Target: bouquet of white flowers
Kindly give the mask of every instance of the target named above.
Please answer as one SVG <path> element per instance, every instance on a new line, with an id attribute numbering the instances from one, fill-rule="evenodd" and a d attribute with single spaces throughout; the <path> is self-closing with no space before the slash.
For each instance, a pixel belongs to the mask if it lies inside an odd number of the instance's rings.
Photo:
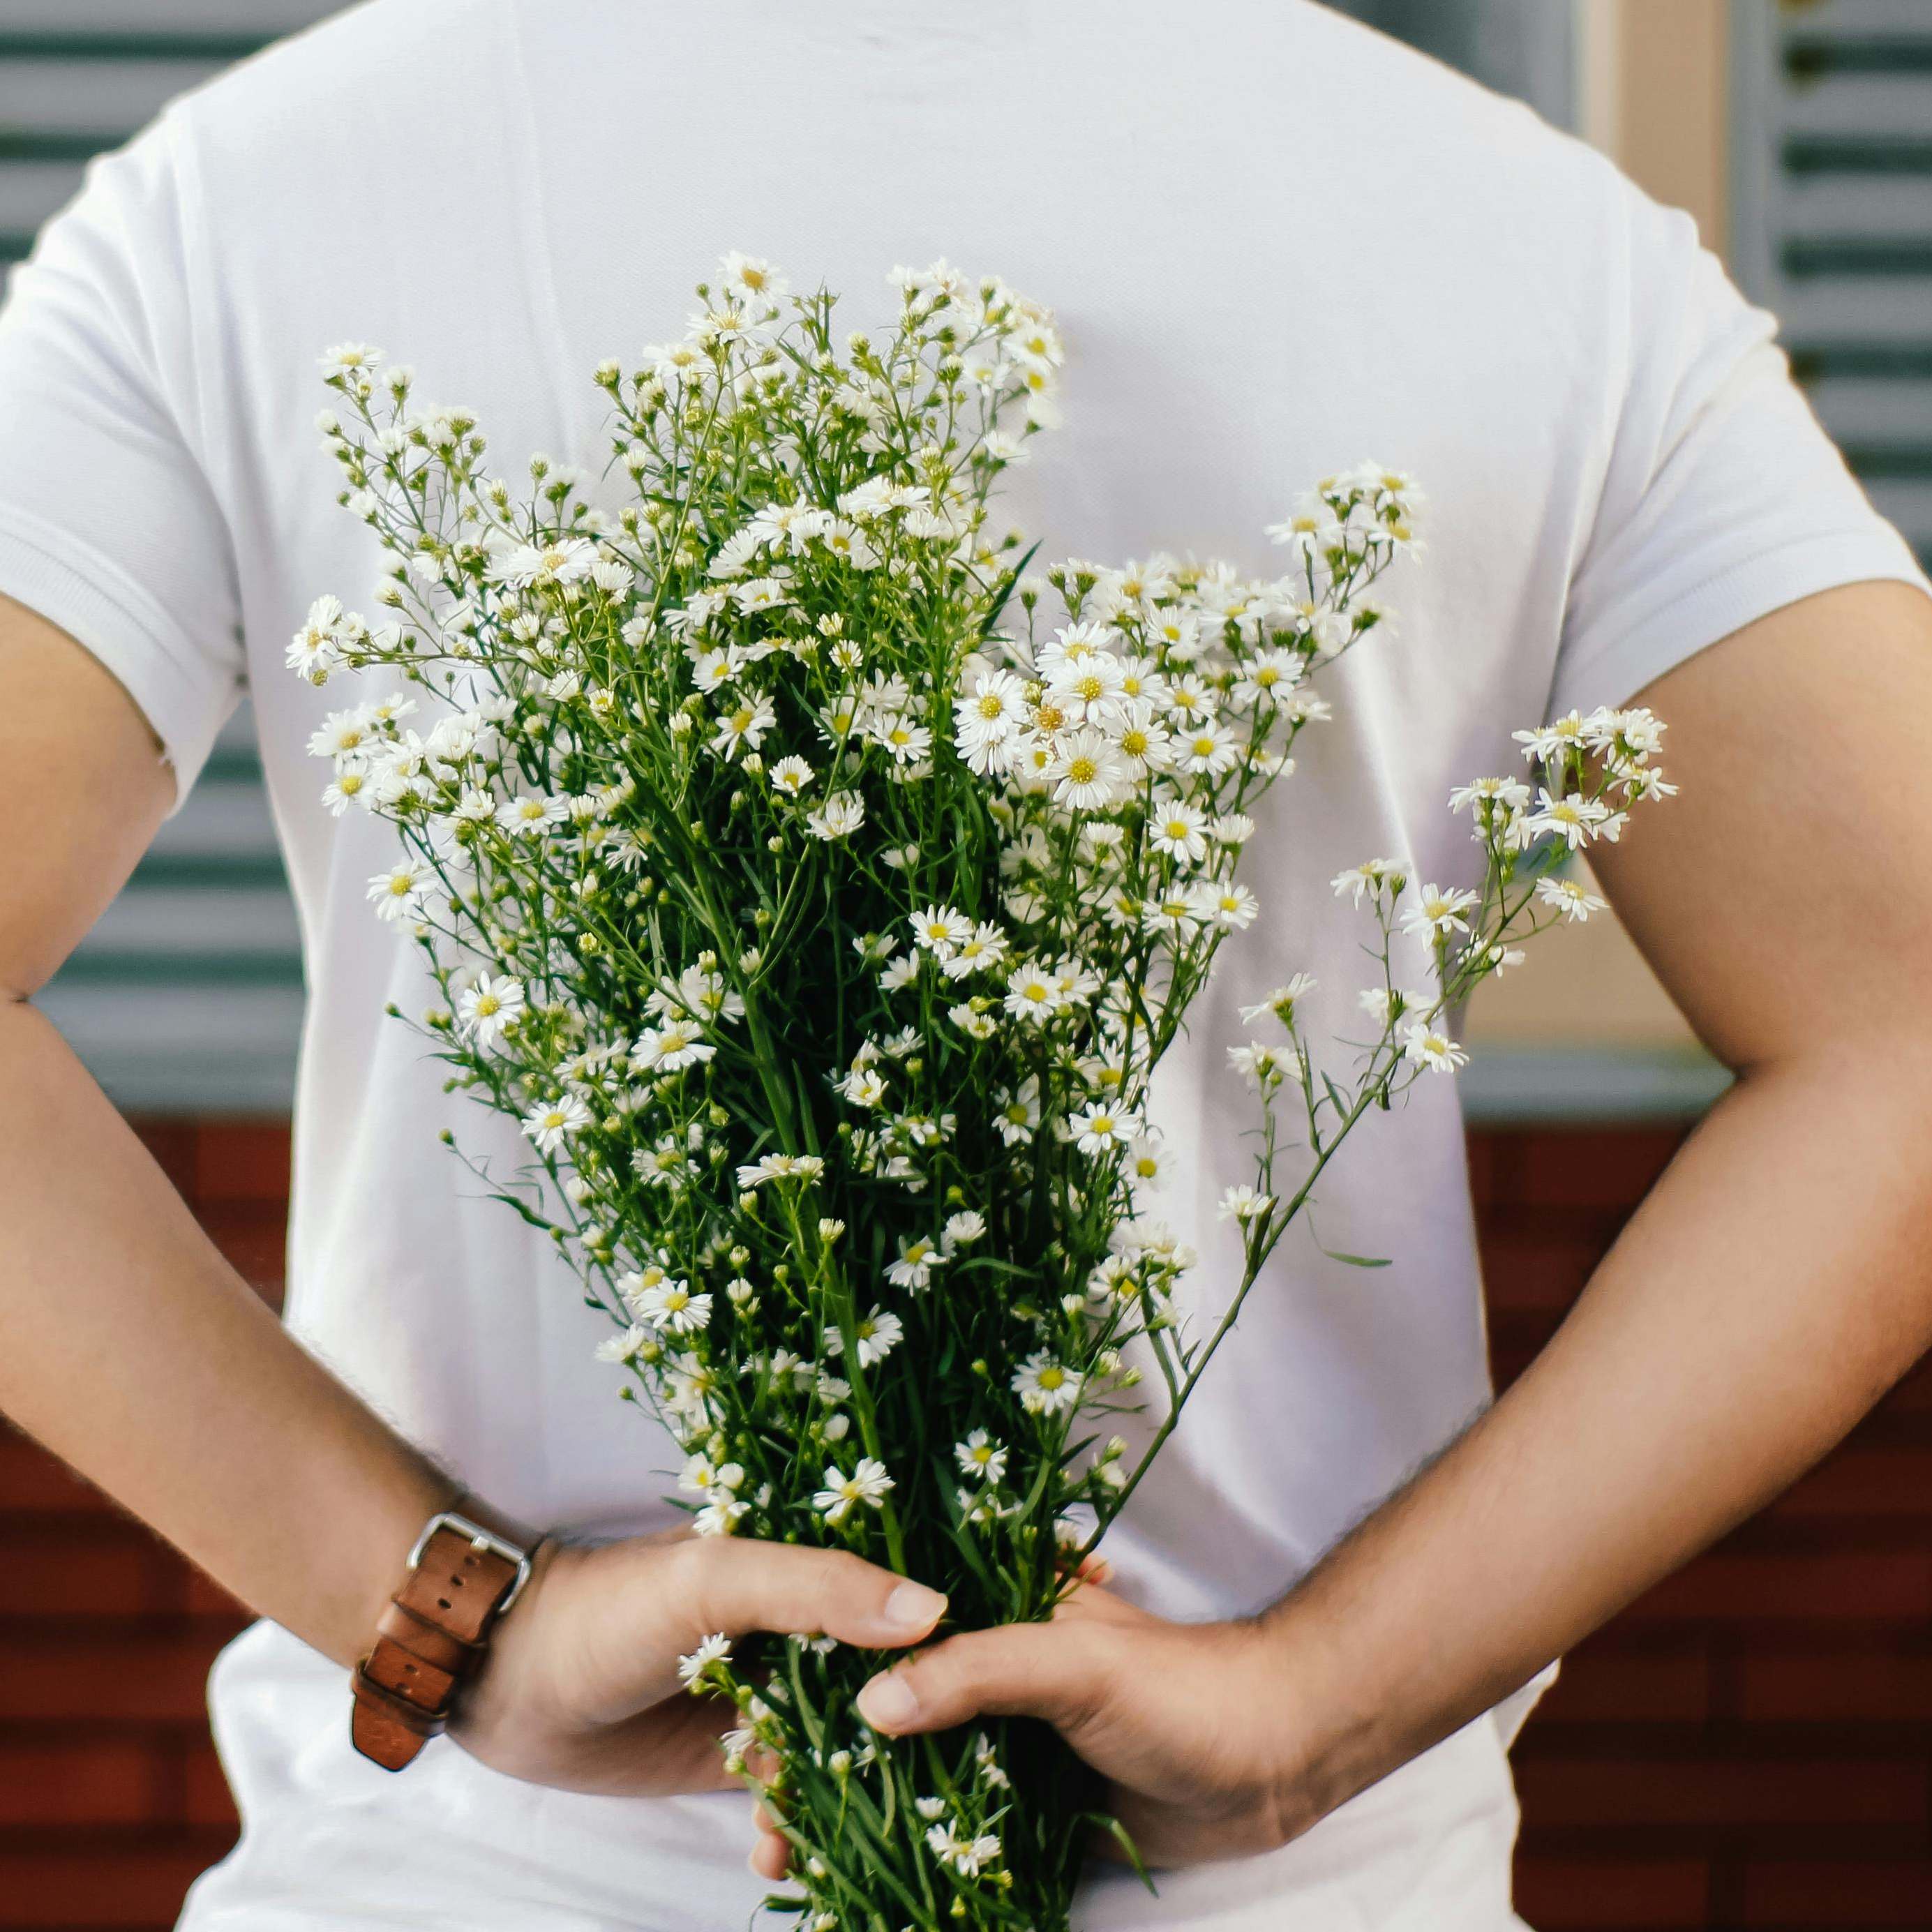
<path id="1" fill-rule="evenodd" d="M 1372 466 L 1323 482 L 1276 537 L 1286 574 L 1254 580 L 1222 564 L 1061 565 L 1030 578 L 1017 538 L 988 536 L 988 496 L 1050 416 L 1062 349 L 1048 312 L 992 279 L 899 271 L 894 325 L 836 341 L 830 294 L 792 298 L 768 264 L 732 255 L 683 340 L 598 368 L 632 499 L 614 514 L 586 501 L 580 473 L 533 458 L 527 494 L 488 475 L 472 416 L 414 404 L 410 374 L 352 344 L 324 358 L 346 413 L 321 418 L 349 506 L 393 555 L 375 626 L 320 598 L 289 654 L 302 676 L 388 669 L 400 687 L 330 718 L 314 744 L 334 767 L 326 802 L 390 820 L 400 850 L 369 888 L 377 912 L 421 950 L 435 1002 L 418 1020 L 459 1088 L 520 1121 L 533 1160 L 489 1190 L 554 1238 L 613 1328 L 598 1351 L 676 1438 L 694 1532 L 847 1547 L 947 1591 L 955 1628 L 1046 1617 L 1172 1430 L 1265 1262 L 1356 1121 L 1462 1058 L 1442 1018 L 1531 928 L 1596 905 L 1556 865 L 1666 787 L 1650 760 L 1661 728 L 1643 712 L 1605 712 L 1522 734 L 1540 788 L 1505 777 L 1469 785 L 1480 884 L 1442 889 L 1373 860 L 1338 879 L 1382 966 L 1365 1037 L 1330 1070 L 1310 1048 L 1298 974 L 1246 1014 L 1258 1036 L 1230 1056 L 1256 1100 L 1255 1158 L 1221 1203 L 1243 1234 L 1246 1271 L 1212 1333 L 1190 1334 L 1174 1295 L 1192 1252 L 1137 1208 L 1162 1157 L 1147 1094 L 1220 948 L 1256 911 L 1237 868 L 1258 802 L 1327 710 L 1316 676 L 1376 628 L 1371 586 L 1413 543 L 1414 488 Z M 1096 1798 L 1052 1733 L 1025 1722 L 894 1743 L 868 1730 L 854 1697 L 882 1660 L 819 1639 L 701 1646 L 686 1678 L 736 1702 L 727 1760 L 782 1813 L 802 1894 L 782 1901 L 814 1928 L 1064 1928 Z M 1426 994 L 1401 990 L 1391 959 L 1399 928 L 1422 935 L 1437 974 Z M 1149 1402 L 1138 1453 L 1100 1419 Z"/>

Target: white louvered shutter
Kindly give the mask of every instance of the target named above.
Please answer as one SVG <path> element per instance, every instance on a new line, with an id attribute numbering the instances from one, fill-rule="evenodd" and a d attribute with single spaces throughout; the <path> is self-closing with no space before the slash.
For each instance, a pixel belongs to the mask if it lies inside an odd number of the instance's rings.
<path id="1" fill-rule="evenodd" d="M 1819 0 L 1799 5 L 1734 0 L 1734 256 L 1738 276 L 1748 292 L 1781 316 L 1796 372 L 1880 510 L 1895 523 L 1924 560 L 1932 557 L 1932 0 Z"/>

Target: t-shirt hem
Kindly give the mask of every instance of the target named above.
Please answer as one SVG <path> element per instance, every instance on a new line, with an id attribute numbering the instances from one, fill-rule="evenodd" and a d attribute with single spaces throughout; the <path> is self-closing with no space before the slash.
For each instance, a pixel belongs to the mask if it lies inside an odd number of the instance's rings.
<path id="1" fill-rule="evenodd" d="M 112 559 L 16 505 L 0 505 L 0 590 L 68 632 L 120 682 L 160 741 L 175 780 L 177 811 L 206 762 L 235 692 L 226 680 L 216 683 L 187 638 Z"/>
<path id="2" fill-rule="evenodd" d="M 1620 630 L 1614 616 L 1600 621 L 1599 629 L 1613 634 L 1600 648 L 1558 669 L 1549 708 L 1552 717 L 1627 703 L 1656 679 L 1746 625 L 1808 596 L 1858 582 L 1889 580 L 1909 583 L 1932 595 L 1932 586 L 1901 536 L 1882 524 L 1874 528 L 1825 532 L 1738 560 L 1703 580 L 1697 587 Z"/>

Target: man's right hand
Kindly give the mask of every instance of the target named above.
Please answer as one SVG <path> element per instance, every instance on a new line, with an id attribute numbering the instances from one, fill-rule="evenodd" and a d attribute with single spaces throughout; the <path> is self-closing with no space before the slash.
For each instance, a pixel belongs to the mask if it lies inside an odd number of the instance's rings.
<path id="1" fill-rule="evenodd" d="M 540 1784 L 589 1792 L 655 1795 L 730 1786 L 718 1739 L 739 1721 L 732 1706 L 713 1696 L 694 1697 L 681 1687 L 677 1662 L 712 1632 L 736 1636 L 755 1630 L 826 1635 L 864 1649 L 902 1648 L 928 1636 L 945 1608 L 945 1597 L 848 1553 L 680 1532 L 590 1547 L 544 1544 L 525 1594 L 495 1630 L 482 1672 L 460 1695 L 450 1732 L 476 1758 L 506 1774 Z"/>

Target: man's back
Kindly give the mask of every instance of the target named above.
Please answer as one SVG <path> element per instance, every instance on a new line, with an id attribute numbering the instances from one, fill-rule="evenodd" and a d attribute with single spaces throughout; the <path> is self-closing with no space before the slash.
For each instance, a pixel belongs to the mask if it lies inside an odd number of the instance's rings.
<path id="1" fill-rule="evenodd" d="M 1758 612 L 1834 582 L 1911 569 L 1807 424 L 1757 315 L 1730 292 L 1684 219 L 1653 208 L 1589 152 L 1430 63 L 1301 1 L 986 5 L 956 15 L 867 0 L 817 11 L 779 4 L 376 0 L 190 96 L 95 183 L 23 274 L 0 348 L 52 371 L 45 402 L 1 402 L 0 538 L 126 590 L 126 624 L 51 609 L 123 677 L 189 777 L 240 680 L 250 685 L 305 935 L 312 1001 L 299 1108 L 290 1319 L 307 1342 L 473 1488 L 529 1520 L 613 1528 L 661 1522 L 671 1447 L 590 1360 L 596 1333 L 554 1259 L 466 1192 L 436 1131 L 512 1162 L 382 1010 L 424 1004 L 418 966 L 370 928 L 364 884 L 388 859 L 385 827 L 322 812 L 307 742 L 326 712 L 375 692 L 305 687 L 281 668 L 283 643 L 316 592 L 364 593 L 379 558 L 316 448 L 314 356 L 328 342 L 367 339 L 416 367 L 421 396 L 476 411 L 506 476 L 532 449 L 598 470 L 608 453 L 593 364 L 680 332 L 695 282 L 736 248 L 842 292 L 848 327 L 884 313 L 886 270 L 944 255 L 1054 306 L 1070 347 L 1061 430 L 1037 443 L 1008 507 L 1044 549 L 1119 561 L 1165 542 L 1270 572 L 1261 533 L 1317 476 L 1372 454 L 1418 474 L 1430 495 L 1427 563 L 1390 585 L 1402 622 L 1341 669 L 1336 726 L 1316 736 L 1244 863 L 1264 927 L 1208 998 L 1160 1098 L 1175 1157 L 1171 1218 L 1204 1251 L 1203 1304 L 1226 1288 L 1232 1245 L 1210 1204 L 1241 1156 L 1217 1081 L 1238 1007 L 1295 969 L 1323 983 L 1322 1030 L 1348 1035 L 1360 964 L 1346 935 L 1304 917 L 1340 868 L 1383 851 L 1456 880 L 1470 861 L 1442 803 L 1453 781 L 1510 763 L 1509 727 L 1573 705 L 1612 702 Z M 1466 1420 L 1489 1390 L 1454 1096 L 1444 1081 L 1369 1132 L 1323 1190 L 1324 1237 L 1393 1258 L 1369 1283 L 1309 1249 L 1279 1255 L 1226 1360 L 1110 1544 L 1128 1591 L 1174 1616 L 1231 1615 L 1264 1604 Z M 519 1924 L 708 1932 L 746 1916 L 736 1797 L 616 1803 L 517 1786 L 447 1749 L 392 1786 L 349 1756 L 335 1670 L 267 1625 L 243 1638 L 217 1673 L 217 1723 L 250 1832 L 190 1906 L 196 1928 L 308 1924 L 320 1890 L 401 1924 L 425 1878 L 521 1901 Z M 1504 1926 L 1512 1808 L 1500 1730 L 1485 1718 L 1277 1855 L 1165 1880 L 1158 1902 L 1112 1883 L 1095 1903 L 1096 1924 Z M 106 478 L 75 419 L 106 417 L 134 456 Z"/>

